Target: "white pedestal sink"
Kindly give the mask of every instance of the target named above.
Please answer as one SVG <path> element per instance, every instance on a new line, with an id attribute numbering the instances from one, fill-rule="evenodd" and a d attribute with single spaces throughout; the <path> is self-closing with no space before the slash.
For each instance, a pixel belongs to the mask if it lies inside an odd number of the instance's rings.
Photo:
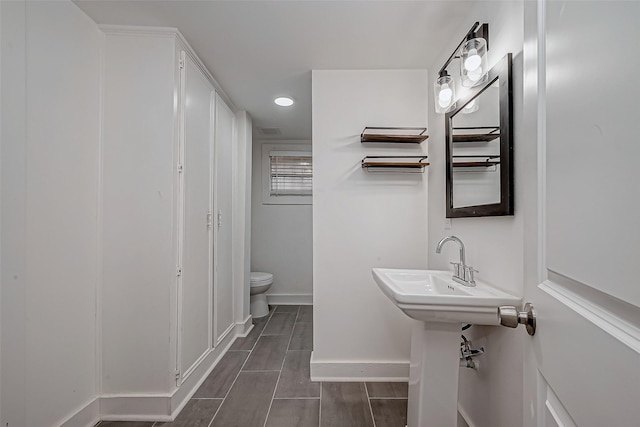
<path id="1" fill-rule="evenodd" d="M 453 281 L 450 271 L 373 268 L 372 272 L 375 280 L 385 295 L 409 317 L 422 321 L 412 330 L 408 412 L 408 427 L 455 427 L 457 423 L 458 382 L 461 323 L 469 323 L 483 325 L 499 325 L 498 307 L 502 305 L 519 305 L 522 300 L 480 281 L 476 281 L 476 287 L 467 287 Z"/>

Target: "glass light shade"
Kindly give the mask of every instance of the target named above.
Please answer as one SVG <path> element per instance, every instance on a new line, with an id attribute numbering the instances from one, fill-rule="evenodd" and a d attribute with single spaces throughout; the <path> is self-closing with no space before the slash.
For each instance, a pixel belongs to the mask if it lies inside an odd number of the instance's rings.
<path id="1" fill-rule="evenodd" d="M 476 97 L 462 108 L 462 113 L 465 114 L 469 114 L 475 112 L 479 110 L 479 101 Z"/>
<path id="2" fill-rule="evenodd" d="M 455 108 L 456 101 L 455 92 L 455 83 L 450 75 L 445 75 L 438 78 L 434 84 L 434 97 L 436 113 L 443 114 L 452 110 Z"/>
<path id="3" fill-rule="evenodd" d="M 473 87 L 481 84 L 487 81 L 488 77 L 487 57 L 486 40 L 482 38 L 475 38 L 467 41 L 461 46 L 460 61 L 460 65 L 461 85 L 465 87 Z"/>

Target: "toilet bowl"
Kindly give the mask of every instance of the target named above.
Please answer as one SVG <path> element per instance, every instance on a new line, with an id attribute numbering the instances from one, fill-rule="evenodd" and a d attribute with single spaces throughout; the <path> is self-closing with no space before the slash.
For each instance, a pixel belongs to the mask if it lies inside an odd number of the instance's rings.
<path id="1" fill-rule="evenodd" d="M 269 309 L 265 292 L 270 288 L 273 281 L 273 274 L 262 272 L 251 272 L 250 277 L 250 312 L 253 318 L 260 318 L 268 315 Z"/>

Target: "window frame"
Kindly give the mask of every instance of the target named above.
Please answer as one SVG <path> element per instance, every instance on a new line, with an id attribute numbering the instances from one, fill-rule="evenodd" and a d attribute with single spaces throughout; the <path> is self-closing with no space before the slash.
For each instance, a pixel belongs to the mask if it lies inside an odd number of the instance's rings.
<path id="1" fill-rule="evenodd" d="M 266 205 L 308 205 L 312 204 L 312 194 L 300 195 L 285 194 L 279 195 L 271 195 L 271 169 L 270 158 L 272 152 L 277 152 L 294 156 L 312 156 L 312 151 L 311 144 L 276 144 L 266 143 L 262 145 L 262 203 Z"/>

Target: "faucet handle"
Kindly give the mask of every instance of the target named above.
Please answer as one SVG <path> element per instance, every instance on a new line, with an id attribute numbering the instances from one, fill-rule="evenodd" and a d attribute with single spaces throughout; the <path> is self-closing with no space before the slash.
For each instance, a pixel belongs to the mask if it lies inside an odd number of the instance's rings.
<path id="1" fill-rule="evenodd" d="M 461 272 L 461 267 L 462 267 L 461 263 L 451 262 L 449 263 L 453 266 L 453 270 L 454 276 L 462 277 Z"/>
<path id="2" fill-rule="evenodd" d="M 471 266 L 464 266 L 464 280 L 472 284 L 475 284 L 474 276 L 474 272 L 476 273 L 480 272 Z"/>

